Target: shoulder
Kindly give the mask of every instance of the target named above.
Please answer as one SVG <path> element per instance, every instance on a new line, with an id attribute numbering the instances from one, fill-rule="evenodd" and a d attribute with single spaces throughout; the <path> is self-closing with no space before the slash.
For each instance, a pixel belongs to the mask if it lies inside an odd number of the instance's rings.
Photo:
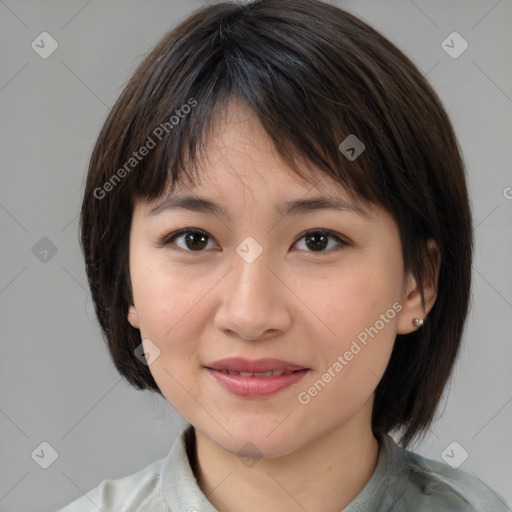
<path id="1" fill-rule="evenodd" d="M 96 512 L 100 510 L 104 512 L 132 512 L 144 510 L 146 512 L 161 511 L 162 507 L 160 499 L 160 479 L 162 467 L 166 459 L 161 459 L 152 463 L 143 469 L 133 474 L 117 479 L 105 479 L 96 487 L 58 511 L 59 512 Z"/>
<path id="2" fill-rule="evenodd" d="M 395 458 L 399 463 L 401 468 L 400 472 L 404 493 L 399 505 L 409 500 L 413 510 L 420 512 L 426 511 L 461 512 L 512 512 L 512 510 L 500 495 L 475 476 L 458 468 L 456 469 L 442 462 L 430 459 L 411 451 L 399 447 L 395 444 L 393 449 Z"/>
<path id="3" fill-rule="evenodd" d="M 193 428 L 190 424 L 176 438 L 166 456 L 150 464 L 143 469 L 133 474 L 118 479 L 104 480 L 96 487 L 57 512 L 125 512 L 161 512 L 173 510 L 182 510 L 184 498 L 195 506 L 186 507 L 186 510 L 207 510 L 203 505 L 206 498 L 197 485 L 193 471 L 195 433 Z"/>

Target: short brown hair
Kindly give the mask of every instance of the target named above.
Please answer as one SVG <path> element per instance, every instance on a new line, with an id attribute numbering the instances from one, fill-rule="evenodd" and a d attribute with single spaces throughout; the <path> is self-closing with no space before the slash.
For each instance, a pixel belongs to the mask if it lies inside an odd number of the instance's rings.
<path id="1" fill-rule="evenodd" d="M 116 367 L 133 387 L 160 392 L 148 368 L 133 353 L 141 341 L 140 331 L 129 324 L 126 317 L 132 296 L 128 263 L 129 235 L 135 200 L 157 200 L 172 185 L 186 178 L 193 184 L 200 149 L 212 124 L 214 110 L 224 108 L 230 99 L 240 100 L 255 113 L 280 155 L 296 174 L 298 156 L 338 182 L 350 193 L 368 204 L 380 205 L 392 214 L 400 230 L 404 263 L 421 285 L 434 277 L 434 257 L 427 249 L 427 240 L 434 239 L 441 258 L 436 302 L 422 328 L 410 334 L 397 336 L 388 367 L 375 392 L 372 427 L 376 436 L 394 429 L 402 429 L 401 443 L 406 447 L 415 436 L 427 432 L 458 352 L 469 304 L 473 245 L 472 221 L 461 154 L 451 123 L 436 93 L 410 59 L 378 32 L 346 11 L 320 0 L 258 0 L 248 3 L 223 2 L 198 9 L 160 40 L 135 71 L 107 118 L 92 152 L 81 213 L 81 243 L 96 313 Z M 365 144 L 365 151 L 353 161 L 339 150 L 340 143 L 352 133 Z M 144 158 L 133 155 L 145 145 Z"/>

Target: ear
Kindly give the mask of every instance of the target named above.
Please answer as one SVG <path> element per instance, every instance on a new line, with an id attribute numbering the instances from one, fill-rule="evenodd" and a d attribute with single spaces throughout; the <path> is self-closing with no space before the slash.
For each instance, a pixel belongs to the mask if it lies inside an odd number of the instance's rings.
<path id="1" fill-rule="evenodd" d="M 416 318 L 425 320 L 433 306 L 437 297 L 439 273 L 441 262 L 440 255 L 437 246 L 431 238 L 427 243 L 428 261 L 427 267 L 430 267 L 431 278 L 427 280 L 423 283 L 423 303 L 421 292 L 416 280 L 411 271 L 407 273 L 404 295 L 398 324 L 397 334 L 408 334 L 420 328 L 415 326 L 412 321 Z"/>
<path id="2" fill-rule="evenodd" d="M 139 329 L 140 325 L 137 311 L 136 310 L 134 305 L 130 305 L 128 313 L 127 318 L 132 327 Z"/>

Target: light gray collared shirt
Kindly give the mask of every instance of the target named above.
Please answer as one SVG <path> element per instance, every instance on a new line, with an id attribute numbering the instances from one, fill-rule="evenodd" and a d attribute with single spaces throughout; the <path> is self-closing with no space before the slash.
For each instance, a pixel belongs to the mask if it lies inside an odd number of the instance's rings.
<path id="1" fill-rule="evenodd" d="M 378 462 L 374 472 L 365 486 L 352 502 L 339 512 L 512 512 L 512 508 L 495 492 L 474 476 L 459 469 L 453 469 L 449 465 L 429 459 L 399 447 L 391 437 L 386 434 L 380 446 Z M 189 424 L 180 434 L 173 444 L 167 456 L 149 465 L 137 473 L 115 480 L 103 480 L 97 487 L 60 510 L 59 512 L 148 512 L 219 512 L 209 501 L 198 485 L 191 462 L 195 462 L 195 432 Z"/>

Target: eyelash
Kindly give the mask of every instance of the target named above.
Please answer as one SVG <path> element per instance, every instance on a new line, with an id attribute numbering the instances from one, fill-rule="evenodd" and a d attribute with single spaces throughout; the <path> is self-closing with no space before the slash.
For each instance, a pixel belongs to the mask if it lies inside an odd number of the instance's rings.
<path id="1" fill-rule="evenodd" d="M 214 239 L 205 232 L 199 229 L 186 228 L 165 236 L 159 240 L 159 247 L 168 247 L 178 238 L 184 235 L 192 233 L 193 234 L 205 235 L 209 241 Z M 350 245 L 347 241 L 340 237 L 340 235 L 330 230 L 324 229 L 314 229 L 303 232 L 294 244 L 298 243 L 302 239 L 309 234 L 322 234 L 334 239 L 339 242 L 339 249 L 344 247 Z M 205 250 L 194 251 L 178 247 L 169 249 L 193 254 L 196 253 L 200 254 L 206 252 Z M 319 256 L 333 253 L 333 249 L 332 248 L 328 250 L 316 251 L 304 251 Z"/>

